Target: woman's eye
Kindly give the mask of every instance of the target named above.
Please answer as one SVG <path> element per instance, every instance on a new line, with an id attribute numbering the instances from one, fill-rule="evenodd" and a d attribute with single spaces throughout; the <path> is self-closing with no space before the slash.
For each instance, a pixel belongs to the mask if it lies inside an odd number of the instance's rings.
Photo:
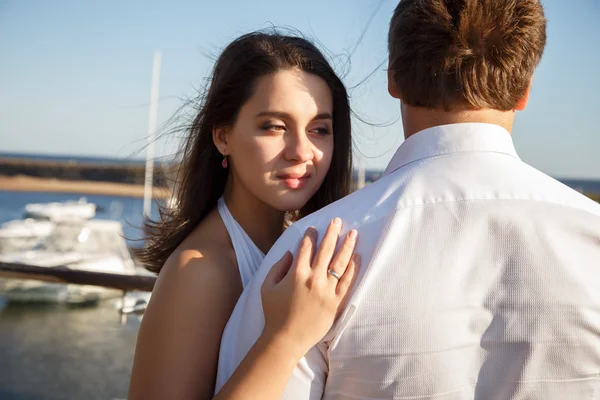
<path id="1" fill-rule="evenodd" d="M 327 135 L 331 133 L 330 129 L 326 127 L 319 127 L 321 128 L 316 128 L 311 131 L 318 133 L 317 134 L 324 136 Z"/>
<path id="2" fill-rule="evenodd" d="M 286 127 L 283 125 L 267 124 L 269 125 L 265 125 L 261 128 L 264 130 L 271 131 L 285 131 Z"/>

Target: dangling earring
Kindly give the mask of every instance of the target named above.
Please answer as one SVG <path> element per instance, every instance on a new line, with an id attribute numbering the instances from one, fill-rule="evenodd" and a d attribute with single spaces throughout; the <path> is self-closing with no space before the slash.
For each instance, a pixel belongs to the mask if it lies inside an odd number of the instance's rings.
<path id="1" fill-rule="evenodd" d="M 228 162 L 227 155 L 224 155 L 224 157 L 222 161 L 222 166 L 225 170 L 228 166 Z"/>

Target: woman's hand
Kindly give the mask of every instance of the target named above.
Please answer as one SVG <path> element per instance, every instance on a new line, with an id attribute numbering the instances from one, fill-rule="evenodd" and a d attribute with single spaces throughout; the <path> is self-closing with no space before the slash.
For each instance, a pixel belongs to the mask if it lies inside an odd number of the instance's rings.
<path id="1" fill-rule="evenodd" d="M 317 232 L 313 227 L 308 229 L 300 244 L 295 260 L 289 252 L 272 268 L 265 280 L 261 289 L 263 307 L 265 315 L 265 327 L 263 332 L 229 380 L 215 398 L 219 400 L 264 398 L 269 399 L 281 398 L 285 386 L 297 363 L 310 349 L 322 339 L 332 326 L 337 315 L 341 310 L 350 288 L 357 275 L 360 259 L 358 255 L 352 255 L 356 242 L 356 230 L 348 233 L 338 253 L 334 255 L 337 242 L 341 227 L 341 221 L 336 218 L 329 226 L 320 246 L 316 252 Z"/>
<path id="2" fill-rule="evenodd" d="M 341 219 L 337 218 L 331 222 L 319 247 L 315 252 L 318 232 L 312 227 L 307 230 L 300 244 L 294 261 L 290 251 L 274 266 L 267 276 L 261 290 L 263 307 L 265 316 L 265 327 L 263 333 L 267 340 L 274 340 L 284 344 L 299 358 L 322 339 L 332 326 L 338 313 L 341 309 L 351 286 L 356 277 L 360 263 L 360 255 L 353 254 L 358 234 L 354 229 L 348 233 L 338 253 L 334 254 L 342 224 Z"/>

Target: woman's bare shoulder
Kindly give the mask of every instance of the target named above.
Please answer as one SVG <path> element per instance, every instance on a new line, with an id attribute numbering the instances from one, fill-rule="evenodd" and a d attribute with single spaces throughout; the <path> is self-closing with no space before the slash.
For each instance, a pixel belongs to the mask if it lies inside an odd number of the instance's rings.
<path id="1" fill-rule="evenodd" d="M 211 220 L 210 216 L 202 222 L 208 222 L 198 227 L 176 250 L 168 259 L 159 275 L 139 332 L 131 384 L 130 399 L 205 398 L 212 395 L 221 336 L 226 323 L 242 291 L 241 281 L 235 264 L 228 253 L 227 234 L 224 226 L 221 231 L 217 221 Z"/>
<path id="2" fill-rule="evenodd" d="M 197 312 L 198 308 L 214 302 L 219 302 L 219 310 L 211 309 L 212 317 L 219 319 L 228 318 L 243 289 L 233 249 L 229 241 L 229 237 L 218 213 L 211 213 L 202 222 L 178 247 L 167 260 L 160 273 L 156 282 L 149 308 L 167 310 L 176 307 L 182 311 L 187 311 L 192 313 Z"/>
<path id="3" fill-rule="evenodd" d="M 167 260 L 159 276 L 159 280 L 195 281 L 200 280 L 205 283 L 218 283 L 239 287 L 241 293 L 241 284 L 235 256 L 227 231 L 216 209 L 208 215 L 177 248 Z"/>

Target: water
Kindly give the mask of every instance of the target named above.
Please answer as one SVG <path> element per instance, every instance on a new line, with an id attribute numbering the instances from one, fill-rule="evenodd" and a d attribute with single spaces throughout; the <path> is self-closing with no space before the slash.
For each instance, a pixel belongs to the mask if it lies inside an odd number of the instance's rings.
<path id="1" fill-rule="evenodd" d="M 62 306 L 7 305 L 0 313 L 0 400 L 51 400 L 76 399 L 105 400 L 126 398 L 139 321 L 131 317 L 124 326 L 120 326 L 119 315 L 111 301 L 97 307 L 77 308 Z"/>
<path id="2" fill-rule="evenodd" d="M 96 307 L 78 308 L 62 306 L 24 305 L 4 304 L 0 296 L 0 400 L 73 399 L 126 399 L 129 380 L 139 322 L 135 317 L 130 317 L 125 326 L 120 326 L 120 316 L 113 301 L 105 302 Z M 123 225 L 124 233 L 130 245 L 140 246 L 142 218 L 143 199 L 109 196 L 85 196 L 87 200 L 98 205 L 97 218 L 119 220 Z M 0 191 L 0 222 L 22 218 L 25 205 L 29 203 L 77 200 L 84 195 L 53 193 L 32 193 Z M 156 217 L 156 206 L 152 214 Z"/>

